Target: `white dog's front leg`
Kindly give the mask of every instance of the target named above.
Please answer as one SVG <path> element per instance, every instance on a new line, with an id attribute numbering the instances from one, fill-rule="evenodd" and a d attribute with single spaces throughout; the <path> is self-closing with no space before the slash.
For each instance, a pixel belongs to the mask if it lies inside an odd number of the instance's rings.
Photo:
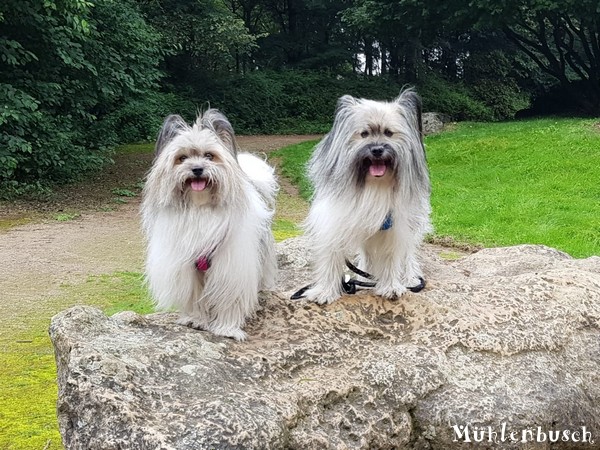
<path id="1" fill-rule="evenodd" d="M 390 229 L 390 231 L 381 231 L 367 241 L 363 249 L 364 256 L 360 259 L 371 262 L 369 268 L 376 279 L 375 293 L 383 297 L 394 300 L 406 293 L 408 289 L 407 281 L 405 275 L 405 251 L 404 242 L 398 241 L 398 235 L 393 233 Z"/>
<path id="2" fill-rule="evenodd" d="M 407 287 L 402 276 L 401 259 L 397 252 L 386 252 L 380 256 L 378 263 L 376 264 L 377 270 L 375 275 L 377 279 L 375 291 L 376 294 L 389 299 L 395 300 L 407 292 Z"/>
<path id="3" fill-rule="evenodd" d="M 394 301 L 408 291 L 407 286 L 402 281 L 398 270 L 393 269 L 390 265 L 394 264 L 393 259 L 391 258 L 392 262 L 384 269 L 382 274 L 378 280 L 375 290 L 376 294 Z"/>
<path id="4" fill-rule="evenodd" d="M 313 271 L 313 278 L 315 282 L 309 290 L 307 290 L 305 295 L 309 300 L 319 304 L 329 304 L 336 300 L 343 294 L 342 285 L 342 281 L 345 259 L 343 253 L 336 251 L 328 249 L 320 249 L 315 256 Z"/>
<path id="5" fill-rule="evenodd" d="M 376 290 L 377 294 L 391 299 L 395 299 L 406 293 L 409 288 L 420 285 L 421 269 L 417 256 L 420 241 L 410 234 L 392 236 L 397 241 L 392 245 L 388 246 L 388 249 L 395 249 L 395 251 L 382 252 L 381 262 L 376 275 L 378 279 Z"/>

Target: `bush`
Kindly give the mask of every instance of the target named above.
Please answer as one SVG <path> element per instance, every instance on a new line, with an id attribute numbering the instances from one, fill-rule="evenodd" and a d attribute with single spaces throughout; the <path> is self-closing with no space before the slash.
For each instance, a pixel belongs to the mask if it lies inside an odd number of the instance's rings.
<path id="1" fill-rule="evenodd" d="M 484 79 L 476 82 L 472 87 L 475 96 L 487 106 L 492 111 L 492 120 L 505 120 L 514 119 L 517 112 L 530 107 L 530 102 L 529 95 L 522 92 L 514 81 L 510 79 L 502 82 L 496 80 Z"/>
<path id="2" fill-rule="evenodd" d="M 424 110 L 429 111 L 434 111 L 449 115 L 453 120 L 460 121 L 466 120 L 479 121 L 489 121 L 494 119 L 494 115 L 492 109 L 481 101 L 475 98 L 473 94 L 464 86 L 458 83 L 450 83 L 432 74 L 425 79 L 419 91 L 423 99 L 424 106 Z"/>
<path id="3" fill-rule="evenodd" d="M 123 105 L 128 105 L 158 86 L 160 53 L 157 34 L 146 24 L 133 1 L 98 0 L 94 2 L 40 2 L 32 0 L 5 0 L 0 8 L 0 58 L 5 64 L 0 66 L 0 137 L 0 196 L 7 197 L 24 193 L 45 192 L 50 184 L 78 179 L 87 171 L 98 168 L 110 159 L 109 148 L 120 139 L 112 133 L 93 133 L 96 123 L 113 114 Z"/>
<path id="4" fill-rule="evenodd" d="M 466 60 L 463 69 L 465 73 L 465 81 L 476 99 L 485 104 L 490 110 L 492 114 L 491 120 L 505 120 L 514 119 L 517 112 L 529 107 L 531 94 L 522 90 L 516 80 L 523 80 L 528 78 L 533 68 L 524 63 L 519 56 L 517 50 L 509 43 L 495 35 L 481 36 L 480 47 L 473 48 L 473 52 Z"/>
<path id="5" fill-rule="evenodd" d="M 525 111 L 526 115 L 533 116 L 554 115 L 566 117 L 580 116 L 581 117 L 597 117 L 597 107 L 594 103 L 594 94 L 587 83 L 576 81 L 567 85 L 555 84 L 547 87 L 542 91 L 537 93 L 534 97 L 530 110 Z"/>
<path id="6" fill-rule="evenodd" d="M 99 142 L 105 147 L 111 148 L 122 143 L 133 143 L 153 141 L 156 137 L 165 117 L 173 113 L 188 113 L 187 118 L 191 120 L 193 112 L 199 107 L 192 101 L 186 100 L 175 94 L 171 93 L 152 92 L 142 97 L 136 97 L 129 100 L 117 109 L 108 114 L 93 124 L 88 134 L 89 146 L 97 146 Z"/>
<path id="7" fill-rule="evenodd" d="M 397 96 L 404 85 L 396 81 L 382 77 L 365 77 L 353 74 L 343 76 L 324 73 L 292 70 L 280 72 L 264 71 L 226 77 L 216 81 L 199 83 L 202 87 L 193 94 L 197 104 L 220 108 L 229 118 L 239 134 L 325 133 L 330 129 L 337 99 L 345 94 L 377 100 L 390 100 Z M 478 95 L 478 91 L 471 90 L 459 83 L 452 83 L 432 74 L 416 86 L 424 102 L 424 110 L 444 113 L 456 120 L 488 121 L 502 119 L 520 109 L 524 103 L 519 103 L 508 97 L 509 91 L 504 97 L 490 95 L 487 103 Z M 509 99 L 508 104 L 502 103 L 503 99 Z"/>
<path id="8" fill-rule="evenodd" d="M 328 131 L 331 125 L 337 99 L 344 94 L 375 99 L 390 99 L 398 95 L 401 88 L 399 84 L 380 78 L 364 78 L 356 75 L 338 76 L 323 73 L 298 71 L 271 72 L 265 71 L 229 77 L 205 86 L 194 95 L 201 99 L 200 104 L 208 103 L 213 107 L 221 109 L 231 120 L 238 133 L 246 134 L 261 133 L 273 134 L 286 133 L 323 133 Z"/>
<path id="9" fill-rule="evenodd" d="M 15 195 L 47 193 L 49 184 L 64 180 L 76 179 L 84 172 L 99 166 L 109 159 L 104 152 L 89 150 L 80 144 L 82 140 L 82 127 L 77 125 L 72 116 L 57 116 L 45 109 L 40 108 L 40 102 L 24 91 L 7 84 L 0 84 L 0 104 L 4 104 L 4 108 L 0 111 L 0 197 L 9 198 Z"/>

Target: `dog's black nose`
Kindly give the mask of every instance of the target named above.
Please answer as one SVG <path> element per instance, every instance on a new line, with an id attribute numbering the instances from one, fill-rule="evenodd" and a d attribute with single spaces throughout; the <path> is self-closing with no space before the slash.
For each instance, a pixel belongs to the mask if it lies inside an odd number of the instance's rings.
<path id="1" fill-rule="evenodd" d="M 378 158 L 382 156 L 384 151 L 384 147 L 382 146 L 375 146 L 371 148 L 371 152 L 373 156 Z"/>
<path id="2" fill-rule="evenodd" d="M 200 167 L 201 168 L 196 167 L 198 168 L 193 168 L 192 171 L 195 177 L 201 177 L 204 169 Z"/>

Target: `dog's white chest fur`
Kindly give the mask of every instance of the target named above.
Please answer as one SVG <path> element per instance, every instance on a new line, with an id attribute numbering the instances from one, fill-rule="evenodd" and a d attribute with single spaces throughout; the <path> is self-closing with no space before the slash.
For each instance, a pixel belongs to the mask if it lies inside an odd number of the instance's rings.
<path id="1" fill-rule="evenodd" d="M 199 256 L 208 256 L 216 251 L 220 243 L 224 241 L 229 227 L 229 217 L 221 211 L 210 206 L 201 206 L 182 211 L 168 208 L 158 212 L 150 232 L 152 237 L 148 244 L 148 254 L 149 260 L 160 260 L 179 261 L 183 264 L 188 263 L 192 264 Z"/>

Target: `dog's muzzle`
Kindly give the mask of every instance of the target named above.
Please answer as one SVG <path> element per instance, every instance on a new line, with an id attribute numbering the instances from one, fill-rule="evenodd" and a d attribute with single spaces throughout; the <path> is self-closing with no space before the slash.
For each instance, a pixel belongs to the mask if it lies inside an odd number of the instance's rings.
<path id="1" fill-rule="evenodd" d="M 195 167 L 191 169 L 193 176 L 187 180 L 192 191 L 200 192 L 205 190 L 207 186 L 208 182 L 207 178 L 203 177 L 204 171 L 204 167 Z"/>
<path id="2" fill-rule="evenodd" d="M 392 149 L 386 144 L 374 143 L 376 144 L 370 144 L 362 148 L 359 152 L 359 182 L 363 182 L 367 175 L 377 178 L 382 177 L 388 172 L 388 169 L 394 170 L 395 164 L 395 158 Z"/>

